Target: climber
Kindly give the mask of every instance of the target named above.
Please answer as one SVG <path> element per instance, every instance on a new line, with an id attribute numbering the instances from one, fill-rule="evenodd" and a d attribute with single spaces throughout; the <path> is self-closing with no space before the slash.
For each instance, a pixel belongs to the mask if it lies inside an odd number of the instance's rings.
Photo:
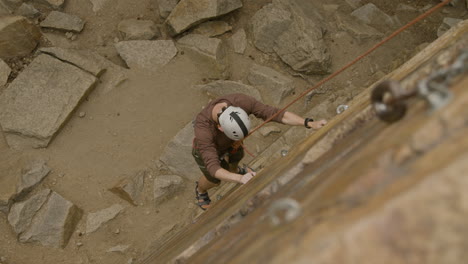
<path id="1" fill-rule="evenodd" d="M 219 184 L 221 180 L 243 184 L 247 183 L 256 173 L 250 169 L 238 167 L 239 162 L 243 158 L 244 154 L 242 143 L 243 138 L 247 136 L 249 132 L 250 126 L 249 114 L 253 114 L 258 118 L 265 120 L 271 117 L 279 111 L 277 108 L 263 104 L 252 97 L 242 94 L 230 94 L 218 98 L 210 102 L 196 117 L 194 124 L 194 137 L 192 153 L 203 175 L 196 184 L 195 191 L 198 206 L 204 210 L 209 208 L 211 201 L 207 191 Z M 271 120 L 273 121 L 294 126 L 303 125 L 307 128 L 319 129 L 324 126 L 328 121 L 324 120 L 315 121 L 311 118 L 303 118 L 291 112 L 283 111 Z"/>

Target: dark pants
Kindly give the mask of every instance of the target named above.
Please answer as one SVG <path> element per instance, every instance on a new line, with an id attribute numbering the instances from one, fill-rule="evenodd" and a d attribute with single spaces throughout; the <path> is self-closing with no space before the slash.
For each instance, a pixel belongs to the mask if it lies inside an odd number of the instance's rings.
<path id="1" fill-rule="evenodd" d="M 241 147 L 234 151 L 231 149 L 228 150 L 227 154 L 223 155 L 220 159 L 220 164 L 223 169 L 229 170 L 230 164 L 233 165 L 237 165 L 244 156 L 244 151 L 242 147 Z M 192 154 L 194 158 L 200 169 L 208 181 L 209 181 L 215 184 L 219 184 L 220 180 L 210 174 L 206 168 L 205 164 L 198 149 L 196 145 L 194 145 L 192 149 Z M 224 159 L 225 155 L 229 156 L 228 157 L 229 163 Z"/>

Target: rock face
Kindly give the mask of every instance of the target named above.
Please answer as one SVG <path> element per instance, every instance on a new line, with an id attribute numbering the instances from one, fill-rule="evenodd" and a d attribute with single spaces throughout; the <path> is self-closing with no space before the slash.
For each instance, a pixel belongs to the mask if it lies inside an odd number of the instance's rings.
<path id="1" fill-rule="evenodd" d="M 8 217 L 10 223 L 19 237 L 19 241 L 23 243 L 30 243 L 37 242 L 45 246 L 59 248 L 65 247 L 79 220 L 82 214 L 81 210 L 58 194 L 49 190 L 44 190 L 28 200 L 24 202 L 13 205 L 12 209 Z"/>
<path id="2" fill-rule="evenodd" d="M 39 40 L 41 37 L 41 33 L 38 27 L 28 21 L 25 17 L 17 16 L 5 16 L 0 18 L 0 59 L 6 59 L 28 55 L 37 45 Z"/>
<path id="3" fill-rule="evenodd" d="M 132 177 L 126 178 L 122 180 L 114 187 L 109 190 L 114 193 L 123 199 L 136 206 L 140 199 L 144 186 L 144 181 L 147 171 L 140 171 Z"/>
<path id="4" fill-rule="evenodd" d="M 6 84 L 9 76 L 11 72 L 11 68 L 2 60 L 0 58 L 0 87 Z"/>
<path id="5" fill-rule="evenodd" d="M 176 35 L 188 29 L 193 26 L 205 21 L 228 13 L 242 7 L 242 2 L 239 0 L 181 0 L 172 11 L 166 21 L 171 35 Z"/>
<path id="6" fill-rule="evenodd" d="M 118 25 L 118 30 L 122 35 L 124 40 L 150 40 L 157 37 L 158 30 L 155 23 L 150 20 L 129 19 L 121 21 Z"/>
<path id="7" fill-rule="evenodd" d="M 137 68 L 154 71 L 168 63 L 177 53 L 177 49 L 172 40 L 157 40 L 153 41 L 147 40 L 142 40 L 140 41 L 135 40 L 131 41 L 124 41 L 114 44 L 119 54 L 125 61 L 130 68 Z"/>
<path id="8" fill-rule="evenodd" d="M 55 29 L 60 30 L 76 32 L 80 32 L 84 29 L 85 22 L 80 19 L 79 17 L 61 12 L 57 11 L 53 11 L 49 13 L 49 14 L 43 22 L 41 22 L 40 26 L 42 27 Z"/>
<path id="9" fill-rule="evenodd" d="M 87 219 L 86 229 L 86 233 L 91 233 L 97 230 L 103 224 L 115 218 L 124 208 L 121 204 L 116 204 L 110 207 L 93 213 L 89 213 Z"/>
<path id="10" fill-rule="evenodd" d="M 156 205 L 165 200 L 169 196 L 173 194 L 177 191 L 181 189 L 183 186 L 183 180 L 180 176 L 174 175 L 161 175 L 157 177 L 156 177 L 154 181 L 154 198 Z"/>
<path id="11" fill-rule="evenodd" d="M 262 101 L 262 98 L 258 90 L 254 87 L 244 84 L 240 82 L 219 80 L 221 81 L 216 81 L 203 85 L 198 85 L 194 88 L 199 89 L 205 92 L 210 96 L 215 98 L 224 95 L 235 93 L 242 93 L 251 96 L 260 101 Z"/>
<path id="12" fill-rule="evenodd" d="M 52 138 L 62 126 L 83 97 L 91 90 L 97 80 L 94 76 L 75 67 L 47 55 L 42 54 L 37 57 L 9 86 L 0 97 L 0 124 L 3 129 L 8 145 L 13 148 L 24 148 L 31 147 L 38 148 L 47 146 Z"/>
<path id="13" fill-rule="evenodd" d="M 225 46 L 221 40 L 216 38 L 210 38 L 206 36 L 198 34 L 189 34 L 179 39 L 177 42 L 178 47 L 185 52 L 195 60 L 196 60 L 198 64 L 203 65 L 209 74 L 208 78 L 222 78 L 226 77 L 227 73 L 227 60 Z"/>
<path id="14" fill-rule="evenodd" d="M 180 131 L 176 135 L 168 144 L 165 149 L 160 159 L 164 164 L 166 164 L 173 173 L 181 176 L 191 181 L 196 181 L 201 176 L 201 172 L 192 155 L 192 142 L 194 135 L 193 126 L 191 121 Z"/>
<path id="15" fill-rule="evenodd" d="M 293 81 L 286 76 L 270 68 L 258 65 L 253 65 L 250 70 L 248 77 L 249 83 L 257 87 L 261 87 L 263 94 L 269 96 L 264 96 L 267 103 L 271 103 L 277 106 L 283 99 L 294 91 L 294 86 Z"/>

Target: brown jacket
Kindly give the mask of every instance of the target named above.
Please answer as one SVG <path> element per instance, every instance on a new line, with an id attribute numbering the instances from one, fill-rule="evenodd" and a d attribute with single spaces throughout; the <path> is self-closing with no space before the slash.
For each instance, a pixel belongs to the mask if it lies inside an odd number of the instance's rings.
<path id="1" fill-rule="evenodd" d="M 194 127 L 196 147 L 198 148 L 207 169 L 210 174 L 214 176 L 216 171 L 221 168 L 219 157 L 225 153 L 231 146 L 234 141 L 230 139 L 222 132 L 217 127 L 217 123 L 212 118 L 212 112 L 213 108 L 217 103 L 226 102 L 230 106 L 241 107 L 248 115 L 252 114 L 259 118 L 265 120 L 277 113 L 280 109 L 266 105 L 249 96 L 242 94 L 231 94 L 229 95 L 222 96 L 210 102 L 196 117 Z M 275 117 L 272 121 L 281 123 L 284 112 Z"/>

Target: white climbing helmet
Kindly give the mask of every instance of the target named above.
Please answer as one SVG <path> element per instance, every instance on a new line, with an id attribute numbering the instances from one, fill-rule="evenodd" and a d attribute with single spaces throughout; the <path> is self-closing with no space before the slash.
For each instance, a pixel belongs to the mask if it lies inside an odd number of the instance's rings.
<path id="1" fill-rule="evenodd" d="M 250 130 L 250 120 L 248 115 L 243 109 L 239 107 L 229 106 L 218 116 L 218 121 L 223 130 L 227 137 L 233 140 L 237 141 L 242 139 L 247 136 Z"/>

